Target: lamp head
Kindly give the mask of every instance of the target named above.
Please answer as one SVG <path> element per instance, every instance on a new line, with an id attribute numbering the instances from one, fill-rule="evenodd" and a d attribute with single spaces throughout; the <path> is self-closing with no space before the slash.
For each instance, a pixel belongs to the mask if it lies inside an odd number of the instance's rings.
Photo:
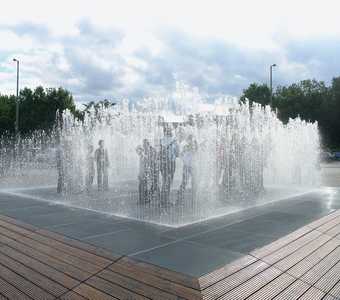
<path id="1" fill-rule="evenodd" d="M 17 62 L 19 61 L 15 58 L 13 58 L 13 61 Z"/>

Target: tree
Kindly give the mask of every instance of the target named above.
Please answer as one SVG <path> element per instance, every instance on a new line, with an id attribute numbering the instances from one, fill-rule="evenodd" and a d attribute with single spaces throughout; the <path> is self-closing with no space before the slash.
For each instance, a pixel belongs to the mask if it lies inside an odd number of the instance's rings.
<path id="1" fill-rule="evenodd" d="M 320 120 L 322 114 L 320 109 L 324 102 L 327 102 L 330 95 L 328 86 L 327 88 L 323 81 L 309 80 L 305 80 L 296 84 L 295 83 L 287 87 L 281 86 L 277 88 L 273 102 L 273 106 L 278 109 L 279 117 L 283 122 L 287 122 L 289 118 L 294 118 L 298 116 L 307 121 L 311 121 L 312 122 Z"/>
<path id="2" fill-rule="evenodd" d="M 72 96 L 70 92 L 62 88 L 54 89 L 56 88 L 45 89 L 40 86 L 33 90 L 26 88 L 20 91 L 19 100 L 20 113 L 19 124 L 20 133 L 27 136 L 35 130 L 43 129 L 48 131 L 52 129 L 55 124 L 57 111 L 61 113 L 67 109 L 71 111 L 76 116 L 80 115 L 78 110 L 77 112 Z M 15 110 L 16 96 L 0 96 L 0 134 L 7 132 L 14 133 L 15 115 Z"/>
<path id="3" fill-rule="evenodd" d="M 9 134 L 14 132 L 14 128 L 15 112 L 16 97 L 15 96 L 11 96 L 3 95 L 0 94 L 0 135 L 7 133 Z"/>
<path id="4" fill-rule="evenodd" d="M 340 77 L 333 78 L 331 86 L 326 86 L 323 81 L 311 80 L 305 80 L 286 86 L 278 86 L 273 96 L 273 108 L 277 108 L 278 116 L 282 122 L 287 123 L 290 118 L 295 118 L 299 116 L 304 120 L 312 122 L 318 122 L 322 138 L 323 144 L 330 147 L 340 147 Z M 247 97 L 251 103 L 254 102 L 264 105 L 269 103 L 270 95 L 270 89 L 265 85 L 259 85 L 254 83 L 244 90 L 240 100 L 244 102 Z"/>
<path id="5" fill-rule="evenodd" d="M 247 97 L 250 105 L 254 102 L 259 103 L 264 106 L 264 105 L 268 105 L 270 102 L 270 89 L 266 84 L 262 84 L 252 83 L 247 89 L 243 90 L 243 93 L 240 99 L 241 102 L 245 102 Z"/>
<path id="6" fill-rule="evenodd" d="M 322 118 L 320 121 L 321 126 L 321 130 L 323 134 L 325 143 L 330 146 L 336 147 L 340 147 L 340 77 L 335 77 L 337 78 L 333 78 L 332 83 L 330 90 L 330 95 L 327 102 L 323 103 L 322 110 Z"/>
<path id="7" fill-rule="evenodd" d="M 107 109 L 117 104 L 106 99 L 99 101 L 98 102 L 92 101 L 86 104 L 83 104 L 85 107 L 83 111 L 82 112 L 83 116 L 85 114 L 90 114 L 93 110 L 96 117 L 97 117 L 99 112 L 103 109 Z"/>

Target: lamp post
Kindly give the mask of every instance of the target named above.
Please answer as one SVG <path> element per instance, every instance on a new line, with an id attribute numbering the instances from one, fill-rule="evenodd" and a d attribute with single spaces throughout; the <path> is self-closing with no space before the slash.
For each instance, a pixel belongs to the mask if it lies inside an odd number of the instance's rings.
<path id="1" fill-rule="evenodd" d="M 272 64 L 271 66 L 270 64 L 270 105 L 272 108 L 272 93 L 273 95 L 272 90 L 272 75 L 273 67 L 274 67 L 278 66 L 276 64 Z"/>
<path id="2" fill-rule="evenodd" d="M 17 138 L 19 131 L 19 60 L 18 60 L 15 58 L 13 58 L 13 61 L 16 62 L 17 68 L 17 78 L 16 95 L 16 112 L 15 129 L 15 134 Z"/>

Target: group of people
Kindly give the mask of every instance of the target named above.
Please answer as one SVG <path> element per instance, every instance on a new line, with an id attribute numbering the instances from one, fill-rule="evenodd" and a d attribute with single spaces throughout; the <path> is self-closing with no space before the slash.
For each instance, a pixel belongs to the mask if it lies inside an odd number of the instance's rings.
<path id="1" fill-rule="evenodd" d="M 137 147 L 136 151 L 139 156 L 140 164 L 138 180 L 139 178 L 139 199 L 140 203 L 144 203 L 149 202 L 153 199 L 160 199 L 160 203 L 164 206 L 168 204 L 170 200 L 170 193 L 173 182 L 176 169 L 176 158 L 181 157 L 183 162 L 182 181 L 178 191 L 176 201 L 179 202 L 183 202 L 184 194 L 189 181 L 191 178 L 192 190 L 195 191 L 195 185 L 194 158 L 198 149 L 196 140 L 194 139 L 193 135 L 188 135 L 181 148 L 179 145 L 177 140 L 173 137 L 171 128 L 167 127 L 164 127 L 164 137 L 160 139 L 159 152 L 155 147 L 151 146 L 150 142 L 146 139 L 143 140 L 143 144 Z M 161 185 L 159 180 L 161 174 Z"/>
<path id="2" fill-rule="evenodd" d="M 206 146 L 204 142 L 199 145 L 193 134 L 179 134 L 177 138 L 173 135 L 172 126 L 163 126 L 163 136 L 160 140 L 158 145 L 153 146 L 148 139 L 143 139 L 142 144 L 135 149 L 139 159 L 138 185 L 139 203 L 144 204 L 154 201 L 165 207 L 170 203 L 184 204 L 185 195 L 189 182 L 191 182 L 191 190 L 190 199 L 196 199 L 198 189 L 197 184 L 197 177 L 198 173 L 196 159 L 199 148 L 204 151 Z M 234 196 L 238 194 L 252 194 L 261 192 L 264 188 L 263 177 L 264 177 L 265 155 L 262 143 L 254 135 L 250 141 L 244 135 L 232 131 L 217 135 L 216 144 L 211 150 L 216 151 L 216 156 L 208 156 L 216 160 L 215 178 L 219 200 L 228 200 L 230 196 Z M 88 191 L 92 189 L 95 177 L 97 177 L 97 186 L 99 191 L 107 191 L 109 187 L 108 181 L 109 157 L 108 151 L 104 145 L 104 140 L 99 140 L 98 147 L 95 151 L 93 145 L 88 146 L 86 154 L 86 163 L 85 186 Z M 181 183 L 175 193 L 171 193 L 176 171 L 176 164 L 179 158 L 182 162 Z M 66 176 L 63 172 L 63 159 L 58 159 L 58 193 L 63 190 Z M 200 163 L 207 163 L 204 159 Z"/>
<path id="3" fill-rule="evenodd" d="M 217 145 L 217 181 L 220 194 L 224 198 L 237 195 L 242 196 L 249 194 L 258 194 L 264 190 L 264 169 L 266 161 L 266 155 L 264 147 L 256 137 L 253 137 L 249 142 L 244 135 L 235 133 L 228 139 L 224 136 L 221 137 Z"/>
<path id="4" fill-rule="evenodd" d="M 93 145 L 89 145 L 87 149 L 86 158 L 86 189 L 89 190 L 93 186 L 95 175 L 96 173 L 97 179 L 97 186 L 99 191 L 108 190 L 108 171 L 109 163 L 108 152 L 104 145 L 104 140 L 100 139 L 98 143 L 98 148 L 94 151 Z M 66 172 L 67 168 L 67 157 L 63 157 L 64 153 L 67 153 L 69 149 L 64 149 L 64 152 L 59 148 L 57 151 L 57 163 L 58 177 L 57 192 L 60 193 L 66 190 L 66 186 L 67 176 Z M 67 144 L 65 147 L 67 148 Z"/>

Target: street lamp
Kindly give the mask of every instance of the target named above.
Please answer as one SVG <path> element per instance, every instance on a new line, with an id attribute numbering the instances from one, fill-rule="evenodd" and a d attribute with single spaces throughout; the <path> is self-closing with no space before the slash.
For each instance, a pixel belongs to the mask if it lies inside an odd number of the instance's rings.
<path id="1" fill-rule="evenodd" d="M 270 64 L 270 105 L 272 108 L 272 93 L 273 95 L 272 90 L 272 75 L 273 67 L 274 67 L 278 66 L 276 64 L 272 64 L 271 66 Z"/>
<path id="2" fill-rule="evenodd" d="M 19 132 L 19 60 L 18 60 L 15 58 L 13 58 L 13 61 L 16 62 L 17 68 L 17 79 L 16 96 L 16 113 L 15 130 L 15 135 L 17 136 Z"/>

